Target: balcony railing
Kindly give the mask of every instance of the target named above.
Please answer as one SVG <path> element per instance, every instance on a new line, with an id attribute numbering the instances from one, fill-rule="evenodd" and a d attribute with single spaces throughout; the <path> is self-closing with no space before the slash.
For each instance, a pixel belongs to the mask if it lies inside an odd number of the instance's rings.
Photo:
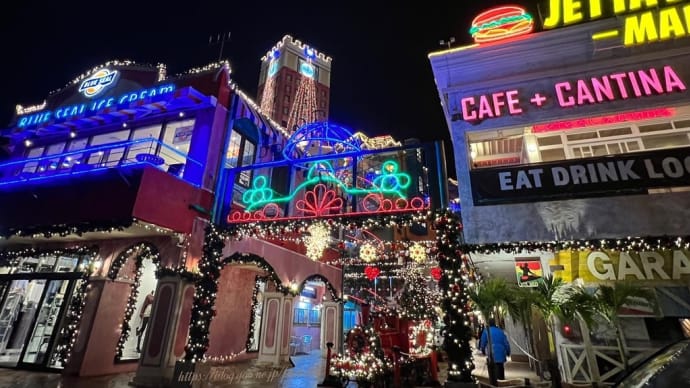
<path id="1" fill-rule="evenodd" d="M 118 142 L 45 156 L 8 161 L 0 164 L 0 186 L 16 184 L 25 182 L 45 180 L 94 172 L 112 168 L 117 168 L 149 165 L 161 169 L 183 180 L 184 168 L 191 164 L 202 166 L 199 162 L 190 158 L 184 153 L 167 144 L 161 142 L 156 139 L 147 138 L 137 140 Z"/>

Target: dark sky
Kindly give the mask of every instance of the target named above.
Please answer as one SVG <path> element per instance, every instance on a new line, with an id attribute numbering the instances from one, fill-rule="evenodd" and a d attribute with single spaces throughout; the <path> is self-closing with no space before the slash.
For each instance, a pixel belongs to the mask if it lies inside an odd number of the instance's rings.
<path id="1" fill-rule="evenodd" d="M 440 48 L 439 40 L 455 37 L 457 45 L 468 44 L 471 39 L 468 33 L 471 21 L 477 13 L 502 1 L 413 1 L 414 7 L 401 5 L 389 9 L 378 3 L 395 3 L 373 0 L 308 2 L 294 1 L 150 2 L 144 0 L 105 2 L 76 0 L 72 2 L 47 2 L 25 1 L 5 2 L 0 11 L 0 49 L 2 53 L 0 80 L 3 95 L 0 99 L 0 127 L 7 127 L 16 103 L 27 105 L 41 102 L 49 92 L 62 86 L 92 67 L 113 59 L 129 59 L 139 63 L 165 63 L 171 75 L 218 60 L 219 46 L 208 45 L 209 35 L 231 31 L 231 40 L 225 47 L 222 57 L 230 61 L 235 82 L 251 96 L 255 96 L 261 57 L 286 33 L 333 57 L 332 68 L 330 121 L 371 135 L 390 134 L 401 140 L 409 137 L 450 142 L 427 54 Z M 534 4 L 533 0 L 522 0 L 522 4 Z"/>

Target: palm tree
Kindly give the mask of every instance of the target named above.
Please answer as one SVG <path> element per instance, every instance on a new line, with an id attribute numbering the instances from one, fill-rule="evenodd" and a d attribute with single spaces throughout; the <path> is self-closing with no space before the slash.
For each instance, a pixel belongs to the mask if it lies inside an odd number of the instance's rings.
<path id="1" fill-rule="evenodd" d="M 614 328 L 618 348 L 625 372 L 629 370 L 629 356 L 623 335 L 619 316 L 619 312 L 624 305 L 635 305 L 647 307 L 651 307 L 658 314 L 658 307 L 655 302 L 655 294 L 651 290 L 643 288 L 629 281 L 623 281 L 617 282 L 612 286 L 606 285 L 600 285 L 594 296 L 596 300 L 595 309 L 596 313 Z"/>
<path id="2" fill-rule="evenodd" d="M 554 338 L 553 331 L 556 326 L 557 319 L 563 320 L 570 318 L 571 314 L 575 309 L 570 302 L 570 298 L 573 294 L 566 287 L 567 284 L 561 278 L 557 278 L 552 275 L 547 275 L 538 283 L 536 291 L 538 296 L 535 306 L 540 313 L 546 324 L 550 355 L 546 362 L 551 377 L 557 387 L 561 387 L 561 375 L 558 366 L 558 355 Z"/>
<path id="3" fill-rule="evenodd" d="M 468 295 L 471 302 L 475 309 L 479 310 L 486 321 L 492 316 L 497 317 L 500 307 L 506 307 L 512 303 L 512 291 L 505 279 L 501 278 L 491 278 L 477 283 L 472 287 L 468 287 Z M 497 380 L 492 357 L 488 357 L 488 367 L 490 383 L 497 386 Z M 487 330 L 488 348 L 491 352 L 493 348 L 491 333 L 487 322 Z"/>
<path id="4" fill-rule="evenodd" d="M 530 288 L 518 287 L 517 289 L 513 289 L 513 295 L 510 302 L 507 307 L 509 315 L 517 322 L 521 324 L 528 343 L 528 349 L 531 354 L 535 354 L 533 317 L 539 297 L 539 294 Z"/>

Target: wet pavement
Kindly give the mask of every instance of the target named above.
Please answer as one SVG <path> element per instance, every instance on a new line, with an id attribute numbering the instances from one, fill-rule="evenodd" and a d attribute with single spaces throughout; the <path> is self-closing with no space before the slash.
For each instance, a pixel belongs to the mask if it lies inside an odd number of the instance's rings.
<path id="1" fill-rule="evenodd" d="M 289 365 L 282 367 L 259 365 L 253 360 L 238 362 L 221 366 L 203 365 L 198 366 L 194 374 L 181 375 L 178 380 L 185 380 L 183 385 L 199 388 L 305 388 L 316 387 L 325 380 L 325 359 L 317 349 L 308 354 L 293 356 L 294 368 Z M 129 388 L 135 372 L 96 377 L 81 377 L 63 376 L 59 374 L 23 371 L 8 369 L 0 369 L 0 388 L 89 388 L 93 387 L 104 388 Z M 506 379 L 529 378 L 535 383 L 539 379 L 526 363 L 509 362 L 505 365 Z M 488 373 L 482 356 L 475 353 L 475 375 L 487 377 Z M 446 379 L 447 366 L 445 362 L 439 362 L 439 380 L 442 384 Z M 346 386 L 352 388 L 357 387 L 354 382 Z"/>

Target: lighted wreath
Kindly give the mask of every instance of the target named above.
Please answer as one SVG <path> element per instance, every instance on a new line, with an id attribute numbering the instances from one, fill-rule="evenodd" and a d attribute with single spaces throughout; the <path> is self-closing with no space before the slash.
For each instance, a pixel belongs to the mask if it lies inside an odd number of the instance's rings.
<path id="1" fill-rule="evenodd" d="M 413 326 L 409 336 L 410 342 L 410 353 L 419 356 L 423 356 L 427 355 L 432 351 L 431 346 L 433 345 L 434 337 L 431 321 L 427 320 L 424 320 Z"/>
<path id="2" fill-rule="evenodd" d="M 423 263 L 426 259 L 427 257 L 426 252 L 426 248 L 422 245 L 418 243 L 414 243 L 409 249 L 409 257 L 419 263 Z"/>
<path id="3" fill-rule="evenodd" d="M 360 257 L 363 261 L 368 262 L 374 261 L 376 259 L 377 251 L 375 247 L 372 244 L 366 243 L 360 247 Z"/>

